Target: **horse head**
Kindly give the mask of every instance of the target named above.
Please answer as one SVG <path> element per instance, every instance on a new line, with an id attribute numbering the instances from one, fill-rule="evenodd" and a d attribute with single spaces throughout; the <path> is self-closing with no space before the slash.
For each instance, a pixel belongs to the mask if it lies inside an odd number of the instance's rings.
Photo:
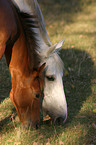
<path id="1" fill-rule="evenodd" d="M 12 84 L 12 88 L 10 94 L 10 98 L 14 105 L 16 109 L 20 120 L 23 127 L 24 126 L 26 128 L 34 126 L 34 127 L 38 128 L 38 127 L 40 120 L 40 99 L 43 93 L 44 80 L 43 79 L 43 72 L 45 65 L 45 63 L 39 67 L 38 68 L 33 70 L 30 75 L 25 76 L 23 75 L 19 72 L 13 68 L 14 69 L 11 69 Z"/>
<path id="2" fill-rule="evenodd" d="M 44 99 L 42 104 L 43 110 L 43 115 L 45 115 L 47 114 L 51 116 L 54 121 L 59 117 L 63 118 L 63 122 L 66 120 L 67 116 L 67 105 L 64 90 L 63 82 L 62 78 L 63 74 L 63 63 L 61 59 L 58 54 L 59 50 L 60 50 L 64 40 L 62 40 L 54 45 L 53 46 L 48 36 L 47 31 L 45 25 L 43 16 L 39 6 L 37 0 L 14 0 L 22 11 L 25 11 L 31 13 L 36 16 L 39 26 L 38 28 L 34 28 L 33 30 L 36 34 L 37 32 L 37 38 L 39 41 L 39 49 L 36 51 L 39 53 L 41 60 L 41 64 L 45 62 L 46 62 L 46 66 L 47 66 L 45 74 L 45 78 L 44 93 Z M 29 12 L 27 8 L 31 9 L 29 10 Z M 26 9 L 25 7 L 26 5 Z"/>
<path id="3" fill-rule="evenodd" d="M 13 1 L 3 0 L 1 0 L 0 3 L 0 32 L 0 37 L 1 35 L 0 42 L 0 60 L 3 54 L 5 54 L 5 55 L 9 69 L 11 75 L 12 83 L 12 88 L 10 94 L 10 98 L 17 111 L 20 120 L 22 125 L 26 127 L 31 126 L 35 126 L 37 129 L 40 118 L 40 100 L 42 93 L 44 83 L 44 79 L 43 72 L 45 66 L 45 62 L 44 64 L 40 66 L 40 61 L 39 56 L 37 52 L 38 47 L 38 40 L 36 39 L 36 35 L 33 31 L 34 26 L 36 29 L 37 25 L 37 22 L 32 19 L 36 17 L 28 13 L 20 11 L 20 10 L 17 5 L 13 4 Z M 36 22 L 34 25 L 34 21 Z"/>
<path id="4" fill-rule="evenodd" d="M 40 53 L 42 58 L 42 62 L 45 61 L 46 63 L 47 69 L 46 67 L 45 78 L 44 95 L 43 104 L 42 102 L 43 114 L 44 116 L 48 114 L 52 119 L 55 124 L 56 119 L 62 118 L 63 122 L 64 123 L 67 117 L 67 104 L 64 91 L 63 81 L 62 79 L 63 75 L 63 71 L 64 65 L 61 59 L 58 54 L 64 41 L 65 40 L 61 40 L 60 42 L 55 44 L 55 45 L 50 46 L 48 50 L 47 48 L 46 54 Z"/>

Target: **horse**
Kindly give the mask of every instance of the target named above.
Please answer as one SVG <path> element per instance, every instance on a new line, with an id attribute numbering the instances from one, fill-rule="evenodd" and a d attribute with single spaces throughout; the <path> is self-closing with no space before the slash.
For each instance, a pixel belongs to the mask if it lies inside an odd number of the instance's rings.
<path id="1" fill-rule="evenodd" d="M 40 67 L 40 59 L 39 55 L 37 51 L 39 47 L 37 38 L 35 37 L 36 35 L 33 30 L 34 27 L 38 27 L 38 24 L 35 19 L 35 16 L 30 14 L 24 13 L 10 0 L 0 0 L 0 59 L 2 58 L 3 54 L 5 54 L 7 65 L 8 65 L 11 76 L 12 84 L 12 88 L 9 95 L 12 102 L 16 109 L 18 115 L 21 122 L 21 125 L 27 128 L 29 126 L 33 126 L 37 128 L 38 128 L 40 120 L 40 99 L 41 97 L 44 84 L 44 79 L 43 72 L 45 67 L 45 63 L 43 63 Z M 34 17 L 34 22 L 33 20 Z"/>
<path id="2" fill-rule="evenodd" d="M 39 41 L 39 47 L 38 52 L 41 58 L 41 63 L 42 65 L 45 61 L 47 66 L 46 68 L 44 80 L 45 80 L 44 91 L 44 98 L 42 104 L 43 117 L 44 116 L 46 116 L 48 114 L 51 118 L 53 123 L 60 118 L 63 122 L 63 123 L 66 121 L 67 117 L 67 104 L 65 95 L 64 91 L 63 80 L 62 81 L 63 73 L 63 69 L 64 65 L 58 53 L 60 51 L 64 41 L 64 39 L 54 45 L 53 46 L 48 36 L 47 31 L 45 25 L 44 19 L 40 8 L 38 2 L 35 0 L 14 0 L 20 9 L 20 10 L 25 11 L 29 13 L 31 13 L 36 16 L 39 24 L 39 27 L 33 29 L 36 34 L 37 32 L 37 38 Z"/>

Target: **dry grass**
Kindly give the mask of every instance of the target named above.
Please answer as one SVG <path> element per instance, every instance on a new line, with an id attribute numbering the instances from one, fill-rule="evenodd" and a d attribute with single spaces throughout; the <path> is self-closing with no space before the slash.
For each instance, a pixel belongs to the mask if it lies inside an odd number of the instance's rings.
<path id="1" fill-rule="evenodd" d="M 95 111 L 96 105 L 96 47 L 96 5 L 95 1 L 91 0 L 85 0 L 83 3 L 82 0 L 78 1 L 74 0 L 72 1 L 52 0 L 54 1 L 49 0 L 43 1 L 45 0 L 39 0 L 40 5 L 44 15 L 48 33 L 53 44 L 64 38 L 66 39 L 61 52 L 61 56 L 64 63 L 64 78 L 63 76 L 65 90 L 68 106 L 68 118 L 64 126 L 61 125 L 59 126 L 42 125 L 40 129 L 36 130 L 35 129 L 29 130 L 22 130 L 15 110 L 8 96 L 11 86 L 10 76 L 4 57 L 0 62 L 0 144 L 4 145 L 7 144 L 13 145 L 16 144 L 28 145 L 35 144 L 33 145 L 39 144 L 38 145 L 42 144 L 73 145 L 95 145 L 96 143 L 96 109 Z"/>

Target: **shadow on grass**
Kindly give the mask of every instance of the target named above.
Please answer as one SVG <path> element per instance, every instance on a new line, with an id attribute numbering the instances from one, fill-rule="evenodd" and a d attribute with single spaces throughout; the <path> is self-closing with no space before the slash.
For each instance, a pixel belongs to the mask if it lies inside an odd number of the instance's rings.
<path id="1" fill-rule="evenodd" d="M 81 0 L 77 1 L 78 0 L 45 0 L 47 1 L 43 0 L 38 0 L 39 4 L 43 4 L 45 7 L 47 4 L 47 8 L 48 6 L 52 6 L 52 7 L 58 4 L 58 5 L 62 6 L 60 7 L 64 9 L 60 9 L 63 10 L 65 12 L 77 12 L 82 10 L 82 6 L 87 5 L 89 5 L 93 2 L 95 2 L 95 0 L 84 0 L 86 1 Z"/>
<path id="2" fill-rule="evenodd" d="M 76 14 L 78 14 L 78 12 L 84 11 L 82 10 L 87 8 L 85 7 L 95 2 L 95 0 L 78 0 L 80 1 L 74 0 L 38 0 L 39 3 L 43 14 L 44 14 L 46 22 L 46 27 L 48 24 L 48 26 L 52 24 L 53 23 L 55 22 L 53 21 L 60 21 L 60 23 L 63 19 L 64 23 L 63 25 L 67 25 L 74 22 L 75 17 L 76 19 Z"/>
<path id="3" fill-rule="evenodd" d="M 78 50 L 74 48 L 75 49 L 63 49 L 61 52 L 61 57 L 64 63 L 64 76 L 63 78 L 65 91 L 68 107 L 68 118 L 64 126 L 60 125 L 61 126 L 52 126 L 48 124 L 40 126 L 42 127 L 36 131 L 36 135 L 31 131 L 28 137 L 28 133 L 24 139 L 30 142 L 31 141 L 38 141 L 43 143 L 47 142 L 49 138 L 51 138 L 55 141 L 58 137 L 60 133 L 61 135 L 63 131 L 64 133 L 65 128 L 68 128 L 73 122 L 73 126 L 79 123 L 87 127 L 88 130 L 88 134 L 85 137 L 87 142 L 88 140 L 88 135 L 93 133 L 91 129 L 86 126 L 88 126 L 88 120 L 90 124 L 91 122 L 92 124 L 92 118 L 93 114 L 87 112 L 87 114 L 84 114 L 85 118 L 74 118 L 77 116 L 81 109 L 83 105 L 83 104 L 86 100 L 91 94 L 92 93 L 91 88 L 91 80 L 95 78 L 92 77 L 94 77 L 93 72 L 94 72 L 93 67 L 93 62 L 89 54 L 84 51 Z M 11 116 L 6 117 L 5 119 L 0 122 L 0 123 L 2 126 L 0 129 L 0 131 L 6 130 L 7 133 L 10 129 L 10 127 L 7 127 L 8 124 L 10 124 L 12 113 Z M 11 127 L 13 130 L 14 128 L 14 127 L 11 122 Z M 16 113 L 14 109 L 12 114 Z M 89 137 L 90 142 L 92 142 L 92 141 Z M 80 141 L 81 142 L 82 142 L 81 138 Z M 94 116 L 93 119 L 94 121 Z M 93 138 L 94 140 L 94 137 Z"/>
<path id="4" fill-rule="evenodd" d="M 45 125 L 43 129 L 41 128 L 39 132 L 43 137 L 42 141 L 44 141 L 43 143 L 47 142 L 45 141 L 47 139 L 48 142 L 48 138 L 52 138 L 55 142 L 56 141 L 60 133 L 61 135 L 65 130 L 65 128 L 70 128 L 71 125 L 74 129 L 74 126 L 77 126 L 80 122 L 80 124 L 84 125 L 85 128 L 87 128 L 87 132 L 86 136 L 81 135 L 80 138 L 80 142 L 78 139 L 78 143 L 82 143 L 82 144 L 86 142 L 87 143 L 93 143 L 95 138 L 93 135 L 93 133 L 92 129 L 89 128 L 90 124 L 95 120 L 94 113 L 84 111 L 87 112 L 83 114 L 81 118 L 77 117 L 83 105 L 83 104 L 89 96 L 91 96 L 92 91 L 91 88 L 91 80 L 94 79 L 94 74 L 93 76 L 94 70 L 94 64 L 92 60 L 90 55 L 84 51 L 78 50 L 74 48 L 75 49 L 63 49 L 61 52 L 61 57 L 64 63 L 64 76 L 63 78 L 65 91 L 68 107 L 68 117 L 66 122 L 64 126 L 63 125 L 57 126 L 58 125 L 52 126 Z M 91 135 L 91 139 L 90 137 Z M 45 138 L 45 140 L 43 139 Z M 38 139 L 37 140 L 38 142 Z"/>
<path id="5" fill-rule="evenodd" d="M 37 132 L 35 139 L 36 140 L 40 139 L 42 143 L 42 141 L 47 142 L 49 138 L 54 138 L 52 139 L 56 140 L 59 134 L 63 132 L 65 128 L 66 128 L 71 124 L 75 117 L 79 112 L 82 106 L 84 101 L 90 96 L 92 92 L 91 89 L 91 79 L 96 76 L 93 75 L 93 71 L 96 72 L 96 68 L 93 69 L 93 63 L 91 58 L 89 54 L 88 55 L 85 51 L 81 51 L 74 48 L 75 49 L 65 49 L 61 51 L 61 56 L 64 63 L 65 68 L 64 72 L 66 72 L 63 79 L 64 80 L 64 84 L 67 102 L 68 104 L 68 118 L 66 122 L 65 126 L 50 126 L 46 125 L 42 126 L 41 127 Z M 73 0 L 52 0 L 38 0 L 42 7 L 45 15 L 46 15 L 48 19 L 47 21 L 49 21 L 49 18 L 53 20 L 49 23 L 51 23 L 56 20 L 64 19 L 65 25 L 73 22 L 74 20 L 74 15 L 78 12 L 82 11 L 82 3 L 81 1 Z M 9 72 L 4 58 L 0 61 L 0 102 L 4 100 L 8 95 L 11 88 L 11 81 Z M 3 130 L 6 130 L 7 133 L 10 129 L 10 128 L 14 129 L 14 127 L 12 124 L 12 119 L 11 121 L 12 114 L 0 121 L 0 132 L 2 133 Z M 89 114 L 89 112 L 85 113 L 87 114 L 83 114 L 87 117 L 74 120 L 77 121 L 75 124 L 79 122 L 87 127 L 89 119 L 92 124 L 90 118 L 92 119 L 93 114 Z M 88 132 L 86 136 L 85 135 L 85 139 L 90 140 L 89 142 L 92 143 L 92 141 L 88 135 L 89 134 L 93 135 L 90 133 L 93 132 L 91 128 L 88 128 Z M 31 134 L 29 140 L 34 140 L 32 135 Z M 91 0 L 87 0 L 87 2 L 91 2 Z M 55 15 L 56 13 L 56 17 L 52 16 L 50 15 Z M 92 35 L 95 35 L 95 31 L 94 34 Z M 54 7 L 54 9 L 51 8 Z"/>
<path id="6" fill-rule="evenodd" d="M 73 127 L 74 126 L 79 123 L 83 125 L 87 128 L 88 131 L 85 137 L 82 137 L 82 139 L 80 139 L 80 143 L 83 143 L 84 139 L 86 143 L 93 143 L 95 138 L 93 134 L 94 134 L 91 128 L 89 128 L 90 124 L 92 124 L 92 122 L 94 122 L 96 116 L 93 115 L 95 114 L 91 112 L 86 112 L 88 110 L 85 110 L 85 111 L 86 113 L 83 114 L 81 118 L 76 117 L 79 113 L 83 105 L 83 104 L 90 95 L 91 97 L 92 92 L 91 87 L 92 80 L 96 79 L 94 73 L 96 68 L 94 68 L 94 64 L 92 60 L 90 55 L 84 51 L 78 50 L 74 48 L 75 49 L 63 49 L 61 52 L 61 57 L 64 63 L 65 71 L 64 69 L 64 74 L 65 74 L 63 78 L 65 90 L 66 97 L 67 101 L 68 109 L 68 117 L 66 122 L 65 127 L 68 127 L 71 123 L 75 122 L 74 123 Z M 91 139 L 90 137 L 91 135 Z M 79 141 L 78 142 L 79 144 Z"/>
<path id="7" fill-rule="evenodd" d="M 9 93 L 11 89 L 11 78 L 10 73 L 7 66 L 6 61 L 4 55 L 3 57 L 0 61 L 0 103 L 6 98 L 7 98 L 8 95 L 9 97 Z"/>
<path id="8" fill-rule="evenodd" d="M 89 97 L 91 94 L 92 93 L 91 88 L 91 80 L 93 77 L 93 64 L 94 64 L 91 58 L 91 56 L 84 51 L 81 51 L 74 48 L 75 49 L 63 49 L 61 52 L 61 57 L 64 63 L 65 71 L 64 69 L 65 74 L 63 78 L 65 90 L 67 102 L 68 102 L 68 118 L 67 122 L 70 122 L 79 111 L 82 106 L 83 102 L 86 101 L 87 97 Z M 67 75 L 66 73 L 67 71 Z"/>
<path id="9" fill-rule="evenodd" d="M 87 130 L 87 133 L 85 135 L 81 135 L 79 138 L 78 143 L 83 144 L 87 144 L 85 145 L 89 144 L 87 145 L 92 144 L 96 145 L 94 144 L 96 144 L 96 131 L 94 125 L 95 122 L 94 121 L 96 120 L 96 116 L 95 113 L 87 111 L 86 112 L 86 113 L 80 114 L 82 115 L 75 119 L 77 121 L 74 121 L 76 126 L 76 122 L 78 125 L 78 123 L 84 126 L 82 130 Z"/>
<path id="10" fill-rule="evenodd" d="M 11 131 L 14 130 L 17 124 L 15 122 L 14 124 L 15 118 L 17 115 L 15 108 L 13 106 L 12 111 L 12 113 L 11 114 L 0 121 L 0 133 L 1 135 L 3 131 L 4 133 L 9 131 L 10 129 Z"/>

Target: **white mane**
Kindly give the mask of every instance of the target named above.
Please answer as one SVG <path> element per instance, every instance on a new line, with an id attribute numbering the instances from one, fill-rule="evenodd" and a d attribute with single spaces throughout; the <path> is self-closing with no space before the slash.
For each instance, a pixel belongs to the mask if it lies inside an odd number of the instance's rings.
<path id="1" fill-rule="evenodd" d="M 49 39 L 46 29 L 43 17 L 40 9 L 38 4 L 36 0 L 13 0 L 13 1 L 15 4 L 16 5 L 19 7 L 20 11 L 26 12 L 27 13 L 32 14 L 37 16 L 37 19 L 41 20 L 41 22 L 39 24 L 40 27 L 38 28 L 32 28 L 33 31 L 37 34 L 39 34 L 35 36 L 38 41 L 37 43 L 39 44 L 39 48 L 37 48 L 37 50 L 42 60 L 40 60 L 44 62 L 44 59 L 47 63 L 48 66 L 49 64 L 52 72 L 57 68 L 57 71 L 55 72 L 60 73 L 63 75 L 63 71 L 64 65 L 61 59 L 58 54 L 58 47 L 55 51 L 54 49 L 52 53 L 51 51 L 49 55 L 48 57 L 48 51 L 49 51 L 51 50 L 49 50 L 52 45 Z M 44 36 L 46 36 L 47 40 L 45 42 L 44 40 Z M 42 30 L 40 29 L 43 29 L 44 32 L 41 32 Z M 44 33 L 45 31 L 45 35 Z M 43 33 L 43 35 L 41 34 Z M 48 39 L 48 43 L 47 41 Z"/>
<path id="2" fill-rule="evenodd" d="M 36 38 L 38 41 L 39 45 L 38 52 L 43 48 L 48 49 L 48 47 L 52 45 L 49 39 L 46 29 L 43 17 L 40 9 L 38 4 L 36 0 L 12 0 L 14 4 L 18 7 L 19 7 L 20 11 L 30 14 L 34 16 L 36 16 L 36 17 L 35 21 L 37 19 L 38 24 L 39 28 L 32 28 L 33 31 L 37 34 L 38 34 L 36 37 Z"/>

